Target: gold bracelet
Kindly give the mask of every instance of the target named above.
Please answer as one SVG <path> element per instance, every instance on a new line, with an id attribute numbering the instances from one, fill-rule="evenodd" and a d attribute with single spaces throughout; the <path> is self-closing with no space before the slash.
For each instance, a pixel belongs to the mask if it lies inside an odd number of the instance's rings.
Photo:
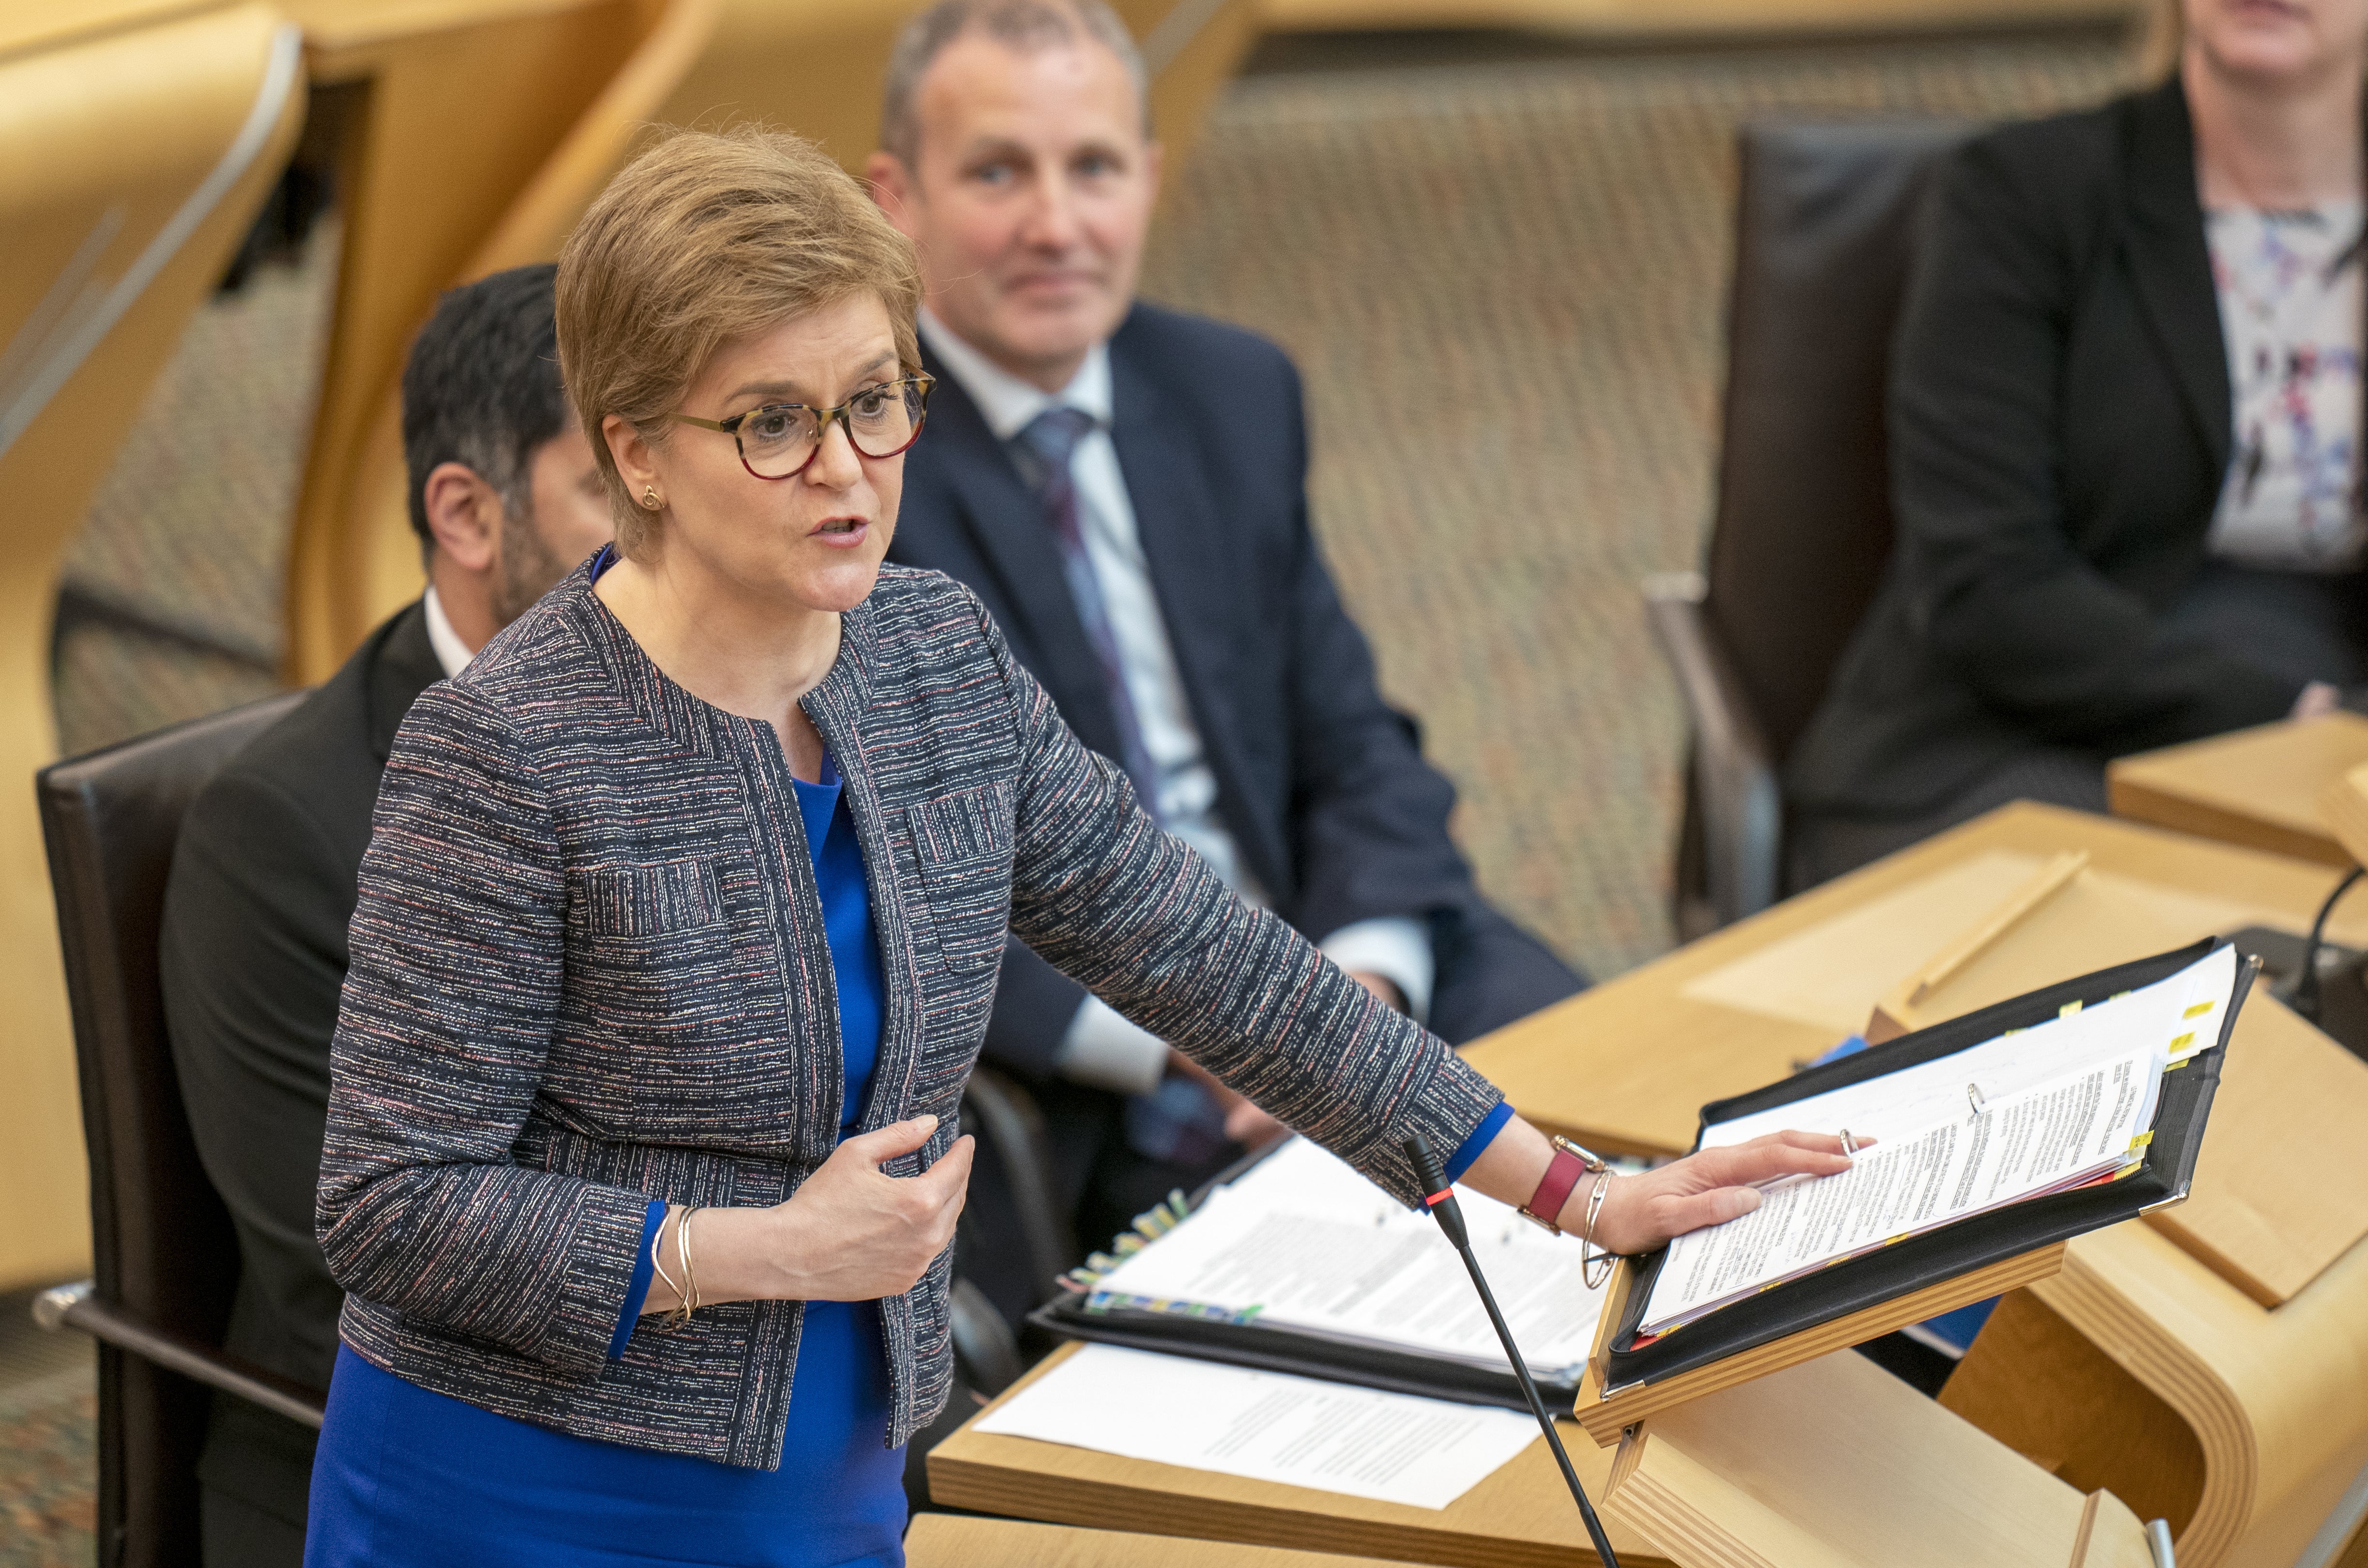
<path id="1" fill-rule="evenodd" d="M 674 1291 L 679 1303 L 683 1294 L 680 1285 L 665 1270 L 662 1260 L 663 1243 L 665 1238 L 664 1220 L 652 1238 L 651 1248 L 651 1265 L 655 1275 Z M 654 1326 L 655 1332 L 668 1332 L 672 1326 L 673 1310 L 669 1310 L 665 1319 Z M 668 1214 L 675 1213 L 673 1207 L 669 1206 Z"/>
<path id="2" fill-rule="evenodd" d="M 1590 1192 L 1582 1227 L 1582 1282 L 1585 1290 L 1600 1290 L 1608 1280 L 1617 1261 L 1617 1256 L 1606 1251 L 1597 1252 L 1593 1235 L 1598 1215 L 1605 1197 L 1611 1176 L 1608 1169 L 1599 1169 L 1594 1186 Z"/>
<path id="3" fill-rule="evenodd" d="M 698 1294 L 689 1245 L 689 1233 L 691 1222 L 699 1210 L 693 1208 L 685 1211 L 677 1225 L 677 1258 L 684 1276 L 684 1285 L 677 1319 L 677 1326 L 687 1325 L 699 1305 Z"/>

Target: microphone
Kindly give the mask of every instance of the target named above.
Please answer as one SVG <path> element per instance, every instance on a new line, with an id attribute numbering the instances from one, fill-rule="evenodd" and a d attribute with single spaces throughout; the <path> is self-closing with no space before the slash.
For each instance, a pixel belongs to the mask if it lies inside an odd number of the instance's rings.
<path id="1" fill-rule="evenodd" d="M 1401 1145 L 1426 1192 L 1424 1202 L 1462 1257 L 1531 1412 L 1546 1439 L 1576 1504 L 1594 1548 L 1604 1568 L 1618 1568 L 1618 1559 L 1572 1465 L 1556 1429 L 1488 1286 L 1470 1243 L 1467 1229 L 1435 1150 L 1422 1134 L 1415 1131 Z"/>

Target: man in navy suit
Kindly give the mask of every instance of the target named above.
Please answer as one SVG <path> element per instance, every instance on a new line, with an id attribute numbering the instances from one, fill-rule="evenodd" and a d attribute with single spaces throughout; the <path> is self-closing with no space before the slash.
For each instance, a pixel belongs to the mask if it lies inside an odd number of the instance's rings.
<path id="1" fill-rule="evenodd" d="M 1484 900 L 1447 831 L 1453 789 L 1421 758 L 1414 723 L 1382 699 L 1366 641 L 1341 605 L 1307 519 L 1306 433 L 1297 373 L 1279 348 L 1248 332 L 1134 301 L 1133 293 L 1158 182 L 1161 149 L 1148 136 L 1143 63 L 1122 25 L 1099 0 L 947 0 L 908 24 L 890 65 L 882 142 L 868 169 L 884 210 L 918 245 L 928 286 L 920 335 L 936 387 L 924 436 L 909 454 L 892 561 L 945 571 L 975 589 L 1083 741 L 1128 770 L 1146 808 L 1247 895 L 1269 903 L 1374 992 L 1457 1044 L 1577 992 L 1581 979 Z M 1008 949 L 985 1055 L 1027 1080 L 1045 1109 L 1065 1200 L 1089 1244 L 1178 1186 L 1190 1187 L 1275 1127 L 1015 942 Z M 995 1245 L 963 1269 L 1010 1313 L 1042 1282 L 1005 1276 L 1019 1249 Z M 999 1230 L 996 1174 L 983 1159 L 970 1201 L 982 1229 Z"/>

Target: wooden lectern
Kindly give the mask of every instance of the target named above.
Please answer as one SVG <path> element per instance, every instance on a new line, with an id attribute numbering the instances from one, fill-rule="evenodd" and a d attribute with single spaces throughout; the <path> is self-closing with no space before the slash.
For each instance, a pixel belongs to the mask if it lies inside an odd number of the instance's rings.
<path id="1" fill-rule="evenodd" d="M 2368 1067 L 2257 991 L 2239 1018 L 2189 1202 L 2068 1243 L 2058 1264 L 2009 1295 L 1938 1405 L 1841 1350 L 1677 1400 L 1593 1443 L 1575 1422 L 1562 1428 L 1628 1568 L 2019 1562 L 2141 1568 L 2150 1561 L 2135 1519 L 2166 1517 L 2178 1532 L 2179 1568 L 2291 1568 L 2368 1458 Z M 1701 1104 L 1772 1081 L 1858 1026 L 1908 977 L 1927 981 L 1915 1006 L 1920 1023 L 2248 924 L 2304 927 L 2335 880 L 2328 868 L 2053 808 L 2017 804 L 1630 972 L 1473 1048 L 1472 1058 L 1529 1114 L 1592 1144 L 1673 1153 L 1689 1145 Z M 1446 1510 L 1433 1514 L 963 1429 L 929 1456 L 933 1494 L 957 1506 L 1041 1519 L 1440 1563 L 1588 1563 L 1593 1559 L 1541 1442 Z M 2090 858 L 1984 944 L 1961 940 L 2065 852 Z M 2339 910 L 2337 939 L 2368 945 L 2368 925 Z"/>
<path id="2" fill-rule="evenodd" d="M 2082 1493 L 1917 1393 L 1864 1358 L 1844 1351 L 1648 1415 L 1622 1438 L 1602 1512 L 1646 1538 L 1680 1568 L 2153 1568 L 2146 1527 L 2112 1493 Z"/>
<path id="3" fill-rule="evenodd" d="M 1941 1403 L 2084 1493 L 2108 1489 L 2142 1517 L 2170 1521 L 2181 1568 L 2288 1568 L 2368 1462 L 2368 1067 L 2258 991 L 2238 1019 L 2192 1197 L 2184 1205 L 2073 1240 L 2056 1271 L 2010 1293 L 1952 1380 Z M 1923 1026 L 2063 978 L 2249 924 L 2305 927 L 2334 874 L 2284 859 L 2042 808 L 2016 806 L 1819 891 L 1616 983 L 1632 994 L 1565 1004 L 1567 1040 L 1619 1039 L 1595 1009 L 1664 1018 L 1661 1059 L 1731 1056 L 1764 1082 L 1848 1026 L 1835 1000 L 1854 994 L 1859 1012 L 1912 1003 L 1910 1022 Z M 1531 1113 L 1554 1108 L 1553 1085 L 1528 1062 L 1548 1042 L 1520 1040 L 1519 1057 L 1483 1046 L 1476 1062 Z M 1565 1053 L 1563 1081 L 1598 1085 L 1590 1112 L 1622 1118 L 1620 1077 L 1632 1064 L 1609 1045 Z M 1697 1074 L 1701 1099 L 1747 1087 L 1749 1080 Z M 1683 1148 L 1686 1131 L 1656 1111 L 1660 1148 Z M 2065 853 L 2090 858 L 2062 875 Z"/>
<path id="4" fill-rule="evenodd" d="M 2112 1495 L 2084 1494 L 1850 1351 L 1826 1355 L 1648 1415 L 1620 1439 L 1617 1453 L 1595 1448 L 1571 1422 L 1561 1426 L 1575 1465 L 1597 1503 L 1624 1568 L 2151 1568 L 2144 1528 Z M 975 1419 L 928 1455 L 932 1497 L 952 1506 L 1102 1529 L 1474 1568 L 1592 1568 L 1598 1562 L 1542 1439 L 1443 1511 L 1380 1503 L 977 1431 Z M 1190 1561 L 1225 1561 L 1213 1548 Z"/>

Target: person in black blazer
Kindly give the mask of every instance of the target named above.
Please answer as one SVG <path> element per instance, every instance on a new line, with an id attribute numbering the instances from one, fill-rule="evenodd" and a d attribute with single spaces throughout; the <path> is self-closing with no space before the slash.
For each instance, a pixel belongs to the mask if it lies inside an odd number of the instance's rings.
<path id="1" fill-rule="evenodd" d="M 192 805 L 179 839 L 166 890 L 160 957 L 169 1031 L 180 1084 L 203 1164 L 230 1210 L 240 1242 L 242 1269 L 225 1347 L 237 1358 L 319 1390 L 328 1386 L 342 1298 L 314 1238 L 314 1202 L 329 1086 L 329 1050 L 347 962 L 347 931 L 381 773 L 402 719 L 423 689 L 448 676 L 611 534 L 608 504 L 590 447 L 567 409 L 555 360 L 552 266 L 507 271 L 447 294 L 416 345 L 404 379 L 404 436 L 412 508 L 431 588 L 376 630 L 331 679 L 230 760 Z M 266 1568 L 302 1562 L 314 1433 L 236 1398 L 217 1394 L 200 1468 L 203 1559 L 210 1568 Z"/>
<path id="2" fill-rule="evenodd" d="M 2311 0 L 2272 12 L 2230 0 L 2188 0 L 2183 64 L 2171 81 L 2091 111 L 1995 131 L 1960 149 L 1939 174 L 1896 339 L 1889 415 L 1898 535 L 1885 580 L 1788 766 L 1793 884 L 1819 881 L 2018 797 L 2104 810 L 2103 764 L 2111 757 L 2327 709 L 2368 675 L 2360 477 L 2362 93 L 2368 8 L 2361 0 Z"/>
<path id="3" fill-rule="evenodd" d="M 1307 432 L 1298 376 L 1281 349 L 1247 331 L 1133 301 L 1133 288 L 1156 188 L 1159 149 L 1144 137 L 1140 61 L 1119 21 L 1093 0 L 947 1 L 909 23 L 890 69 L 882 142 L 869 171 L 887 211 L 919 244 L 928 291 L 921 326 L 926 366 L 938 380 L 927 436 L 907 454 L 902 518 L 890 560 L 944 571 L 974 589 L 1084 742 L 1125 767 L 1166 824 L 1385 997 L 1457 1044 L 1577 992 L 1579 976 L 1483 899 L 1447 830 L 1453 788 L 1422 758 L 1415 722 L 1383 700 L 1366 640 L 1341 604 L 1307 517 Z M 1178 1186 L 1188 1189 L 1274 1125 L 1238 1103 L 1219 1121 L 1183 1064 L 1148 1037 L 1127 1043 L 1083 991 L 1016 941 L 1008 949 L 985 1057 L 1026 1080 L 1043 1106 L 1081 1239 L 1091 1245 Z M 1042 1285 L 1015 1271 L 1020 1249 L 990 1242 L 964 1256 L 963 1272 L 1014 1314 Z M 982 1150 L 969 1216 L 983 1235 L 1004 1233 L 994 1160 Z M 1040 449 L 1041 419 L 1075 419 L 1057 458 Z"/>

